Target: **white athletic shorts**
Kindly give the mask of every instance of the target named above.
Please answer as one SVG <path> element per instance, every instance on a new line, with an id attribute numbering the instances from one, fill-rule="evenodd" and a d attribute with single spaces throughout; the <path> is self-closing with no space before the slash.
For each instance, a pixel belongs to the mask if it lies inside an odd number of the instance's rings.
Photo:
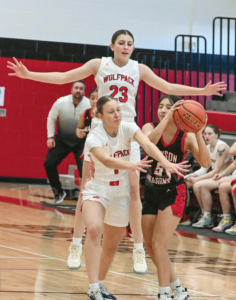
<path id="1" fill-rule="evenodd" d="M 140 161 L 140 146 L 136 141 L 132 139 L 131 143 L 130 160 L 131 162 L 135 162 Z M 85 142 L 84 155 L 84 160 L 90 162 L 90 159 L 89 150 Z"/>
<path id="2" fill-rule="evenodd" d="M 116 181 L 109 184 L 109 182 L 104 182 L 92 179 L 85 184 L 83 192 L 82 191 L 83 202 L 88 200 L 93 201 L 99 202 L 103 205 L 106 210 L 104 221 L 107 225 L 118 227 L 127 227 L 129 220 L 130 193 L 129 180 Z"/>

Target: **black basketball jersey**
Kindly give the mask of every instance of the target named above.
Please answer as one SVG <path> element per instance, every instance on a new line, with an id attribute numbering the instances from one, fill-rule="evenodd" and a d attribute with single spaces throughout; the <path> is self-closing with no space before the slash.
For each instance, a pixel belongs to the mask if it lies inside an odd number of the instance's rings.
<path id="1" fill-rule="evenodd" d="M 169 179 L 164 168 L 161 163 L 152 158 L 153 162 L 152 161 L 151 166 L 147 171 L 146 184 L 153 188 L 162 188 L 168 185 L 173 185 L 178 184 L 184 181 L 183 177 L 181 177 L 175 173 L 171 174 L 171 179 Z M 184 150 L 184 144 L 186 133 L 178 129 L 173 139 L 169 145 L 166 145 L 164 141 L 162 135 L 161 137 L 156 146 L 157 146 L 167 160 L 173 163 L 178 163 L 182 162 L 187 154 Z M 155 129 L 156 125 L 157 127 L 157 123 L 151 123 Z"/>
<path id="2" fill-rule="evenodd" d="M 91 109 L 91 108 L 84 111 L 84 124 L 85 128 L 83 128 L 87 130 L 87 135 L 90 130 L 91 128 L 91 123 L 93 118 L 91 114 Z"/>

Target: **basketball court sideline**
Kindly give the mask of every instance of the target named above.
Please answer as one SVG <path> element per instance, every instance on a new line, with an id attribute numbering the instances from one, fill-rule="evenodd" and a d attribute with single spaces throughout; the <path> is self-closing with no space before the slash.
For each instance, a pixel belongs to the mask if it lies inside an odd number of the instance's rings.
<path id="1" fill-rule="evenodd" d="M 85 263 L 84 254 L 82 256 L 83 265 L 80 270 L 70 271 L 66 265 L 68 250 L 72 237 L 71 230 L 74 218 L 71 214 L 63 214 L 55 210 L 42 210 L 0 202 L 0 230 L 1 234 L 0 255 L 0 282 L 1 286 L 0 297 L 7 300 L 18 299 L 26 300 L 31 299 L 88 299 L 86 294 L 88 285 Z M 236 247 L 227 244 L 211 242 L 200 236 L 196 239 L 180 236 L 177 231 L 169 246 L 169 254 L 179 277 L 184 286 L 188 287 L 192 299 L 205 300 L 213 299 L 230 300 L 235 299 L 236 287 L 235 283 L 236 271 Z M 120 245 L 114 261 L 107 277 L 106 285 L 118 299 L 126 300 L 131 299 L 155 299 L 158 292 L 158 282 L 155 267 L 147 254 L 148 272 L 145 276 L 132 273 L 132 250 L 133 244 L 131 238 L 124 237 Z M 32 202 L 38 197 L 31 197 Z"/>

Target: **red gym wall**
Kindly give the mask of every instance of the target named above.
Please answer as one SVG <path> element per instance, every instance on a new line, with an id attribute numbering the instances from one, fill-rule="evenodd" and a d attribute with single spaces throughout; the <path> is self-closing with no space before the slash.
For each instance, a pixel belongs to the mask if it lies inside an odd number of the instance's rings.
<path id="1" fill-rule="evenodd" d="M 6 68 L 7 62 L 10 58 L 0 58 L 0 67 L 1 71 L 0 82 L 0 86 L 5 86 L 5 98 L 4 107 L 7 111 L 7 117 L 0 117 L 0 139 L 1 143 L 0 150 L 0 176 L 9 177 L 42 178 L 46 178 L 46 174 L 43 165 L 48 149 L 46 145 L 47 136 L 46 125 L 48 113 L 53 103 L 60 97 L 70 94 L 71 88 L 71 84 L 60 85 L 56 85 L 40 83 L 28 80 L 24 80 L 14 77 L 7 76 L 10 70 Z M 82 65 L 78 63 L 57 62 L 53 61 L 29 60 L 22 60 L 30 70 L 39 71 L 67 71 Z M 69 155 L 59 166 L 59 173 L 64 174 L 68 173 L 68 164 L 76 164 L 73 155 Z M 95 86 L 92 76 L 85 80 L 87 87 L 87 91 L 86 96 Z"/>
<path id="2" fill-rule="evenodd" d="M 4 107 L 7 111 L 7 117 L 0 117 L 0 138 L 1 142 L 0 151 L 0 176 L 7 177 L 40 178 L 46 178 L 46 174 L 43 165 L 48 149 L 46 145 L 47 136 L 46 125 L 48 113 L 53 103 L 60 97 L 70 94 L 71 84 L 60 85 L 56 85 L 40 83 L 8 76 L 9 69 L 6 68 L 8 58 L 0 57 L 0 64 L 1 71 L 0 82 L 0 86 L 5 86 L 5 100 Z M 30 70 L 37 71 L 54 71 L 67 71 L 82 65 L 77 63 L 50 61 L 23 59 L 22 61 Z M 151 89 L 147 87 L 144 100 L 143 97 L 143 85 L 141 82 L 139 87 L 138 106 L 139 114 L 138 125 L 143 126 L 143 101 L 145 100 L 145 104 L 146 122 L 151 121 L 151 102 L 150 97 L 151 93 Z M 217 124 L 223 130 L 232 130 L 228 127 L 233 126 L 234 122 L 229 123 L 228 117 L 221 121 L 216 114 L 210 114 L 208 122 Z M 59 167 L 59 174 L 67 174 L 69 164 L 75 164 L 74 156 L 71 153 L 67 158 L 63 160 Z M 86 96 L 96 86 L 92 76 L 84 80 L 87 85 Z M 169 69 L 169 82 L 174 83 L 174 71 Z M 192 71 L 192 86 L 196 86 L 196 73 Z M 200 86 L 204 86 L 204 73 L 200 73 Z M 188 85 L 189 81 L 189 72 L 185 72 L 185 84 Z M 160 74 L 162 78 L 166 78 L 166 71 L 162 70 Z M 182 77 L 181 71 L 178 71 L 179 84 Z M 155 102 L 152 111 L 156 112 L 157 106 L 157 102 Z M 234 77 L 231 74 L 230 81 L 230 85 L 233 84 Z M 211 74 L 207 74 L 207 81 L 211 80 Z M 154 90 L 154 100 L 158 92 Z M 200 103 L 203 103 L 203 97 L 200 97 Z M 233 120 L 236 114 L 232 114 Z M 215 81 L 219 80 L 216 75 Z M 155 74 L 159 75 L 156 69 Z"/>

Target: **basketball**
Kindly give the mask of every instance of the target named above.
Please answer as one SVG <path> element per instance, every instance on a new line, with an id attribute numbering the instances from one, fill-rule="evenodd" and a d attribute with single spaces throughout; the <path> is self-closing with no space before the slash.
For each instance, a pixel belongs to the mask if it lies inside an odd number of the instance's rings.
<path id="1" fill-rule="evenodd" d="M 199 103 L 195 101 L 191 100 L 185 100 L 180 106 L 178 110 L 174 111 L 174 113 L 173 118 L 176 125 L 179 129 L 185 132 L 196 132 L 200 130 L 204 125 L 206 121 L 206 113 L 202 105 Z"/>

